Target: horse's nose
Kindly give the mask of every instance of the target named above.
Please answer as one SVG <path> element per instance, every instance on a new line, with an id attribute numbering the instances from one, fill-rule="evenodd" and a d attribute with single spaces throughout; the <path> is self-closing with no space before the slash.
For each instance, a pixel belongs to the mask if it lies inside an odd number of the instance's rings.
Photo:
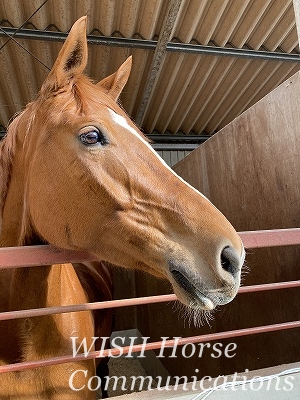
<path id="1" fill-rule="evenodd" d="M 243 255 L 239 255 L 235 249 L 231 246 L 225 246 L 221 252 L 220 259 L 221 266 L 222 270 L 229 274 L 230 274 L 235 280 L 241 268 L 243 263 Z"/>

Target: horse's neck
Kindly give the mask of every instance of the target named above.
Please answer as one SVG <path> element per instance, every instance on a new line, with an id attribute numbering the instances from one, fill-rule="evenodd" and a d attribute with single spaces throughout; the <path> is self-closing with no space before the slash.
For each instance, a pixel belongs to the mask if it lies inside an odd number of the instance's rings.
<path id="1" fill-rule="evenodd" d="M 31 318 L 26 318 L 0 323 L 0 348 L 0 359 L 12 362 L 21 358 L 25 360 L 42 358 L 49 355 L 70 354 L 72 344 L 70 336 L 78 336 L 81 341 L 84 337 L 92 339 L 93 333 L 93 318 L 91 312 L 81 312 Z M 16 310 L 85 303 L 89 300 L 71 264 L 0 270 L 0 310 Z M 4 169 L 3 177 L 8 177 L 4 183 L 7 196 L 2 196 L 1 200 L 5 200 L 2 205 L 2 224 L 0 236 L 0 247 L 36 244 L 37 235 L 31 229 L 26 207 L 26 191 L 24 162 L 21 152 L 16 150 L 11 165 L 11 171 Z M 5 335 L 10 332 L 10 344 L 5 343 Z M 17 145 L 19 151 L 22 144 Z"/>
<path id="2" fill-rule="evenodd" d="M 4 321 L 0 323 L 0 365 L 22 361 L 33 361 L 63 355 L 69 355 L 73 353 L 71 337 L 78 337 L 78 345 L 85 338 L 90 349 L 93 335 L 93 324 L 91 312 L 81 312 L 20 319 L 12 321 Z M 15 309 L 51 306 L 74 303 L 85 302 L 86 298 L 81 286 L 76 283 L 77 276 L 71 264 L 66 265 L 44 266 L 29 268 L 16 269 L 12 280 L 11 289 L 12 293 L 11 306 Z M 90 379 L 94 374 L 95 364 L 94 360 L 79 362 L 74 359 L 71 363 L 38 368 L 34 374 L 30 371 L 25 371 L 0 375 L 0 394 L 7 393 L 4 397 L 18 399 L 74 398 L 74 393 L 70 393 L 69 382 L 70 373 L 79 369 L 87 370 L 88 376 L 82 375 L 84 380 L 75 381 L 78 387 L 84 387 L 86 379 Z M 85 389 L 80 395 L 87 399 L 93 398 L 92 394 Z"/>
<path id="3" fill-rule="evenodd" d="M 72 264 L 64 264 L 62 265 L 55 265 L 47 267 L 43 266 L 39 267 L 16 269 L 13 275 L 11 287 L 11 301 L 10 308 L 15 310 L 85 303 L 87 299 Z M 75 313 L 59 314 L 34 318 L 20 319 L 18 322 L 18 334 L 23 342 L 25 337 L 26 344 L 23 348 L 23 359 L 38 359 L 44 356 L 48 356 L 60 354 L 68 354 L 72 349 L 70 336 L 77 336 L 89 338 L 93 337 L 93 322 L 91 312 L 84 312 L 82 313 Z"/>
<path id="4" fill-rule="evenodd" d="M 72 264 L 59 265 L 22 268 L 7 270 L 0 270 L 0 298 L 0 308 L 5 311 L 84 303 L 88 300 Z M 92 314 L 88 312 L 79 313 L 61 314 L 33 318 L 21 319 L 14 321 L 13 338 L 15 347 L 14 354 L 21 354 L 24 359 L 42 358 L 44 352 L 55 355 L 71 353 L 71 335 L 91 338 L 93 334 L 93 328 Z M 24 236 L 24 216 L 25 188 L 24 169 L 20 158 L 15 157 L 13 164 L 2 215 L 2 225 L 0 237 L 0 247 L 36 244 L 36 234 Z M 6 324 L 0 324 L 0 339 L 7 329 Z M 0 345 L 0 353 L 5 352 Z M 19 346 L 19 351 L 15 348 Z"/>
<path id="5" fill-rule="evenodd" d="M 20 244 L 22 235 L 22 229 L 24 213 L 25 199 L 25 186 L 24 167 L 21 161 L 21 158 L 16 155 L 12 164 L 11 169 L 10 178 L 7 183 L 7 188 L 5 188 L 6 194 L 4 204 L 1 204 L 2 212 L 1 230 L 0 237 L 0 247 L 16 246 Z M 10 168 L 8 165 L 7 168 Z"/>

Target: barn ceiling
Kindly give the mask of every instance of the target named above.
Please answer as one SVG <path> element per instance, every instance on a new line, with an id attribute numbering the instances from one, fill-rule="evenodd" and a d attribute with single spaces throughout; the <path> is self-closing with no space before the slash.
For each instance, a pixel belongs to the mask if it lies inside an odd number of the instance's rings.
<path id="1" fill-rule="evenodd" d="M 86 73 L 97 81 L 113 72 L 129 55 L 133 55 L 133 67 L 130 79 L 121 97 L 123 106 L 147 134 L 211 135 L 224 126 L 300 69 L 299 47 L 292 0 L 77 0 L 0 0 L 0 124 L 3 131 L 12 116 L 34 98 L 53 63 L 68 31 L 76 19 L 86 14 L 88 18 L 89 60 Z"/>

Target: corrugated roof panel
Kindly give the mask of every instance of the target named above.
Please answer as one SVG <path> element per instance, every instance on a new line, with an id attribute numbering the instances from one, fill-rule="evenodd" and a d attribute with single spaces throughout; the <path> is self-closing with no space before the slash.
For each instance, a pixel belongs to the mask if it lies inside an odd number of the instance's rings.
<path id="1" fill-rule="evenodd" d="M 142 127 L 148 134 L 153 131 L 174 133 L 178 131 L 199 133 L 204 132 L 211 133 L 220 128 L 295 72 L 300 69 L 300 63 L 259 60 L 177 52 L 166 52 L 161 68 L 158 72 Z M 292 0 L 183 0 L 171 33 L 174 41 L 199 43 L 203 45 L 232 46 L 238 48 L 266 49 L 270 51 L 299 52 Z M 83 15 L 88 15 L 88 31 L 95 35 L 116 36 L 130 38 L 158 39 L 170 1 L 156 0 L 86 0 L 82 1 L 60 0 L 48 0 L 27 23 L 26 27 L 31 29 L 68 31 L 75 20 Z M 48 72 L 46 68 L 11 41 L 0 52 L 1 69 L 0 74 L 0 125 L 6 125 L 9 119 L 29 101 L 33 99 Z M 133 69 L 128 83 L 121 98 L 124 107 L 134 119 L 139 108 L 154 54 L 154 50 L 137 49 L 133 47 L 112 47 L 101 45 L 89 45 L 88 75 L 98 80 L 114 72 L 129 55 L 133 54 Z M 0 25 L 19 27 L 43 4 L 44 0 L 0 0 Z M 41 60 L 45 65 L 51 67 L 61 47 L 61 43 L 46 41 L 40 40 L 16 39 L 25 47 Z M 0 36 L 0 47 L 7 39 Z"/>
<path id="2" fill-rule="evenodd" d="M 262 78 L 267 77 L 269 78 L 264 80 L 260 78 L 260 85 L 255 84 L 253 89 L 252 85 L 248 85 L 245 91 L 242 91 L 238 98 L 233 104 L 230 108 L 227 114 L 223 113 L 223 119 L 216 122 L 218 128 L 226 125 L 235 118 L 235 116 L 240 114 L 246 109 L 250 107 L 258 101 L 268 93 L 280 84 L 286 80 L 300 69 L 300 66 L 294 66 L 290 65 L 287 69 L 285 65 L 278 65 L 277 70 L 272 69 L 273 73 L 269 76 L 270 70 L 268 67 L 262 68 L 263 74 Z"/>
<path id="3" fill-rule="evenodd" d="M 192 40 L 193 36 L 197 30 L 203 23 L 203 16 L 208 8 L 211 1 L 207 0 L 199 1 L 192 0 L 188 1 L 187 0 L 183 0 L 180 10 L 181 10 L 177 18 L 176 24 L 174 26 L 172 34 L 174 38 L 175 37 L 179 39 L 183 42 L 189 42 Z"/>
<path id="4" fill-rule="evenodd" d="M 214 132 L 210 130 L 207 125 L 215 114 L 216 110 L 220 107 L 222 99 L 226 98 L 226 94 L 231 91 L 240 71 L 242 71 L 244 66 L 248 64 L 249 60 L 224 57 L 220 59 L 217 57 L 211 57 L 205 56 L 204 55 L 200 71 L 196 74 L 200 84 L 195 84 L 195 89 L 192 98 L 188 101 L 189 106 L 182 121 L 182 128 L 185 132 L 186 129 L 192 129 L 196 133 L 200 133 L 204 131 L 208 133 Z M 224 107 L 229 107 L 228 100 L 224 104 L 228 105 Z M 205 77 L 205 79 L 201 79 L 201 75 Z M 206 76 L 204 73 L 205 69 L 207 72 Z M 199 111 L 195 112 L 196 107 Z M 212 111 L 212 115 L 208 113 Z M 177 124 L 181 122 L 178 120 Z"/>
<path id="5" fill-rule="evenodd" d="M 238 2 L 239 4 L 233 2 L 229 2 L 229 6 L 225 13 L 223 13 L 222 18 L 219 22 L 218 26 L 213 35 L 212 39 L 217 45 L 222 46 L 226 45 L 226 43 L 231 42 L 233 43 L 234 37 L 234 32 L 238 29 L 236 28 L 243 26 L 244 28 L 248 28 L 244 17 L 250 16 L 253 12 L 253 9 L 255 9 L 255 18 L 250 18 L 251 23 L 250 27 L 251 31 L 255 21 L 259 16 L 261 12 L 261 8 L 265 6 L 264 2 L 260 2 L 260 4 L 254 4 L 246 0 Z M 238 38 L 238 42 L 235 47 L 242 47 L 246 41 L 247 35 L 239 33 Z"/>
<path id="6" fill-rule="evenodd" d="M 247 6 L 241 18 L 236 22 L 237 26 L 233 34 L 228 40 L 236 47 L 242 47 L 247 43 L 252 49 L 259 49 L 267 38 L 272 32 L 277 21 L 290 5 L 290 2 L 278 0 L 270 1 L 264 1 L 256 0 L 246 2 Z M 259 32 L 258 36 L 255 32 Z"/>
<path id="7" fill-rule="evenodd" d="M 296 31 L 294 28 L 291 33 L 291 27 L 295 25 L 294 10 L 291 2 L 282 2 L 281 0 L 277 0 L 270 4 L 266 13 L 258 25 L 252 31 L 251 36 L 246 42 L 253 48 L 258 48 L 262 46 L 271 51 L 276 49 L 278 47 L 282 48 L 282 51 L 288 51 L 288 49 L 284 48 L 282 43 L 285 38 L 287 33 L 293 35 L 295 40 L 297 37 Z"/>
<path id="8" fill-rule="evenodd" d="M 6 71 L 2 76 L 1 95 L 2 99 L 10 95 L 13 99 L 12 107 L 16 107 L 14 113 L 24 107 L 26 103 L 35 98 L 37 92 L 43 81 L 49 72 L 47 68 L 29 54 L 20 46 L 11 40 L 0 52 L 1 62 L 1 72 Z M 17 41 L 46 65 L 51 67 L 53 63 L 54 57 L 60 47 L 58 43 L 46 43 L 42 41 L 24 40 Z M 0 46 L 6 40 L 0 39 Z M 0 114 L 1 116 L 1 107 Z"/>
<path id="9" fill-rule="evenodd" d="M 225 116 L 234 119 L 237 114 L 245 110 L 254 96 L 257 100 L 257 92 L 262 97 L 293 73 L 300 69 L 300 65 L 292 63 L 280 63 L 273 61 L 252 60 L 239 58 L 203 56 L 196 56 L 186 55 L 178 57 L 172 54 L 167 57 L 168 66 L 164 65 L 164 70 L 159 79 L 156 89 L 156 99 L 152 99 L 150 108 L 147 114 L 145 127 L 147 132 L 156 129 L 160 131 L 169 130 L 174 133 L 180 130 L 187 133 L 192 131 L 198 135 L 202 132 L 211 133 L 225 125 L 222 121 Z M 281 74 L 274 74 L 279 69 Z M 167 71 L 172 71 L 171 76 Z"/>
<path id="10" fill-rule="evenodd" d="M 206 6 L 202 13 L 198 12 L 200 14 L 199 23 L 192 35 L 199 43 L 203 44 L 207 44 L 211 41 L 214 41 L 216 33 L 222 24 L 227 24 L 226 16 L 230 7 L 232 0 L 218 0 L 213 2 L 209 1 L 206 2 Z M 226 39 L 222 38 L 219 43 L 217 42 L 215 43 L 220 46 L 226 43 Z M 236 8 L 237 10 L 241 7 L 241 2 L 236 2 Z M 186 22 L 184 22 L 188 24 L 188 20 L 191 15 L 186 14 Z M 192 9 L 190 13 L 193 13 Z"/>

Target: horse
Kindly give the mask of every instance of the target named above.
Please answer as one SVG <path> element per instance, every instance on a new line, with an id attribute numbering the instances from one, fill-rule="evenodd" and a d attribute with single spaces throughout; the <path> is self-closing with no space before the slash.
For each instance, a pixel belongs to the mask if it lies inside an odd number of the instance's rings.
<path id="1" fill-rule="evenodd" d="M 1 224 L 0 247 L 47 243 L 58 248 L 87 251 L 96 263 L 76 265 L 68 264 L 6 270 L 1 271 L 0 280 L 1 311 L 81 303 L 95 299 L 106 299 L 111 297 L 111 283 L 102 261 L 120 267 L 144 271 L 169 281 L 180 302 L 191 309 L 209 311 L 232 300 L 237 293 L 245 252 L 240 237 L 227 219 L 208 199 L 178 176 L 155 152 L 147 139 L 119 104 L 118 99 L 129 77 L 132 61 L 130 56 L 115 73 L 95 83 L 84 74 L 87 60 L 86 16 L 75 22 L 36 98 L 11 122 L 0 148 L 0 194 Z M 40 359 L 72 353 L 70 336 L 78 336 L 78 344 L 86 337 L 88 347 L 92 344 L 92 336 L 104 337 L 110 326 L 88 311 L 23 319 L 0 323 L 0 364 Z M 2 374 L 0 378 L 0 399 L 95 399 L 95 393 L 87 388 L 86 381 L 95 375 L 95 360 L 77 361 L 74 357 L 75 362 L 25 371 Z M 87 375 L 78 374 L 73 386 L 85 388 L 76 392 L 69 385 L 70 373 L 80 369 L 88 370 Z"/>

